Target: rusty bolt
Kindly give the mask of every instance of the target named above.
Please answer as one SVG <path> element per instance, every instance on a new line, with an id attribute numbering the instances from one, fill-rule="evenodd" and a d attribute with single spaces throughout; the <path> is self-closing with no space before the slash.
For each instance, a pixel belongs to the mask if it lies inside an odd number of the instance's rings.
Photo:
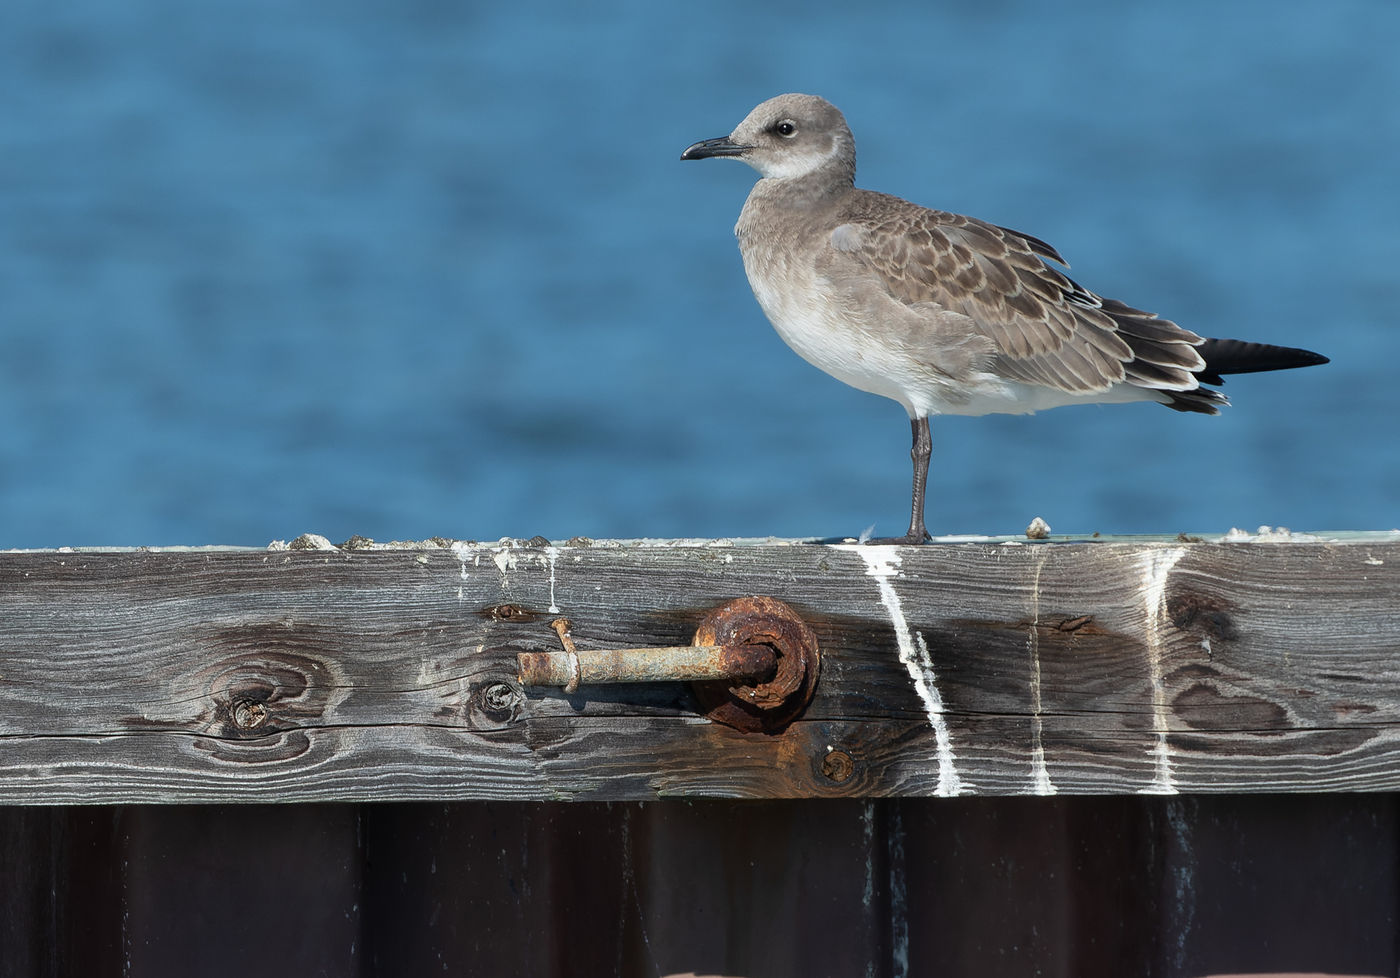
<path id="1" fill-rule="evenodd" d="M 775 667 L 774 650 L 765 646 L 734 646 L 700 645 L 581 651 L 574 644 L 569 619 L 559 618 L 550 622 L 564 648 L 563 652 L 517 653 L 517 663 L 521 685 L 562 686 L 566 692 L 576 692 L 580 685 L 636 682 L 761 679 L 771 675 Z"/>
<path id="2" fill-rule="evenodd" d="M 701 622 L 692 645 L 610 650 L 577 650 L 567 618 L 552 621 L 564 651 L 517 653 L 518 680 L 524 686 L 558 686 L 570 694 L 587 684 L 670 681 L 690 681 L 708 718 L 746 732 L 778 732 L 800 714 L 812 698 L 821 665 L 815 635 L 789 606 L 769 597 L 739 598 L 711 611 Z"/>
<path id="3" fill-rule="evenodd" d="M 517 603 L 501 603 L 483 608 L 479 612 L 482 616 L 493 620 L 518 623 L 524 623 L 532 621 L 538 617 L 537 613 Z"/>
<path id="4" fill-rule="evenodd" d="M 778 733 L 803 712 L 814 694 L 820 670 L 820 654 L 814 633 L 790 606 L 771 597 L 757 596 L 733 600 L 709 613 L 701 623 L 695 638 L 696 644 L 759 645 L 773 649 L 778 663 L 771 676 L 758 683 L 737 683 L 729 681 L 695 683 L 694 690 L 708 718 L 746 732 Z"/>
<path id="5" fill-rule="evenodd" d="M 768 646 L 719 646 L 710 645 L 582 651 L 568 648 L 563 652 L 517 653 L 520 683 L 527 686 L 559 686 L 573 693 L 582 685 L 614 683 L 750 679 L 772 674 L 775 667 L 775 652 Z"/>

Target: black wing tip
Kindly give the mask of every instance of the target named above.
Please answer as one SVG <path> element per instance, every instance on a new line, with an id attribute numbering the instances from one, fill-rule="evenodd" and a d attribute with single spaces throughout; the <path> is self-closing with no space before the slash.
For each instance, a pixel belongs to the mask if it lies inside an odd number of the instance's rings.
<path id="1" fill-rule="evenodd" d="M 1207 339 L 1196 348 L 1206 363 L 1206 369 L 1197 376 L 1203 378 L 1217 378 L 1221 375 L 1291 369 L 1327 364 L 1331 359 L 1311 350 L 1229 339 Z M 1218 380 L 1205 380 L 1210 383 L 1218 383 Z"/>

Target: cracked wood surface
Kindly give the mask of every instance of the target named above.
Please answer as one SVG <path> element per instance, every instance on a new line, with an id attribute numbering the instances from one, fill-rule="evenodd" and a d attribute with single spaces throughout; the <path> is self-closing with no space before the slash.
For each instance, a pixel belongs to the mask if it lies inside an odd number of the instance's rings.
<path id="1" fill-rule="evenodd" d="M 1034 544 L 961 543 L 902 548 L 776 543 L 525 545 L 430 544 L 392 549 L 296 552 L 237 550 L 0 553 L 0 804 L 501 799 L 643 800 L 664 796 L 765 797 L 1298 792 L 1400 789 L 1400 538 L 1370 540 L 1222 543 L 1138 541 Z M 549 620 L 567 615 L 580 649 L 686 644 L 706 611 L 739 595 L 770 595 L 791 605 L 815 631 L 823 653 L 821 681 L 807 713 L 779 735 L 745 734 L 698 718 L 695 697 L 685 684 L 585 687 L 575 693 L 519 687 L 514 654 L 558 648 Z"/>

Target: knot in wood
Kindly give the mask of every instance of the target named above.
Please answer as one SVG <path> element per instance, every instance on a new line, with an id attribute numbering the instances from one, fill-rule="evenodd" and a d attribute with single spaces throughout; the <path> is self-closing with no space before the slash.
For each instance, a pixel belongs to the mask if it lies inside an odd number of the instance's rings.
<path id="1" fill-rule="evenodd" d="M 478 686 L 471 695 L 468 704 L 468 712 L 474 727 L 485 729 L 497 729 L 517 720 L 523 705 L 523 695 L 518 689 L 503 681 L 493 681 Z"/>
<path id="2" fill-rule="evenodd" d="M 254 730 L 264 725 L 268 717 L 267 707 L 263 702 L 247 699 L 242 699 L 233 703 L 230 713 L 232 723 L 236 728 L 246 731 Z"/>
<path id="3" fill-rule="evenodd" d="M 842 750 L 830 749 L 823 758 L 820 769 L 823 776 L 834 783 L 840 784 L 850 779 L 854 772 L 855 766 L 854 760 L 850 754 Z"/>

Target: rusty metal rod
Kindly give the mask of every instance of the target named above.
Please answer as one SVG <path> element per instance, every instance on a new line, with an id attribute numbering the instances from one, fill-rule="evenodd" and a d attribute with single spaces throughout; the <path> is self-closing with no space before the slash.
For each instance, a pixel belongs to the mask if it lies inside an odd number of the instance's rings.
<path id="1" fill-rule="evenodd" d="M 771 676 L 777 668 L 777 652 L 769 645 L 743 645 L 739 646 L 685 646 L 607 650 L 568 650 L 556 652 L 529 652 L 517 654 L 519 681 L 526 686 L 560 686 L 571 692 L 582 684 L 760 679 Z"/>

